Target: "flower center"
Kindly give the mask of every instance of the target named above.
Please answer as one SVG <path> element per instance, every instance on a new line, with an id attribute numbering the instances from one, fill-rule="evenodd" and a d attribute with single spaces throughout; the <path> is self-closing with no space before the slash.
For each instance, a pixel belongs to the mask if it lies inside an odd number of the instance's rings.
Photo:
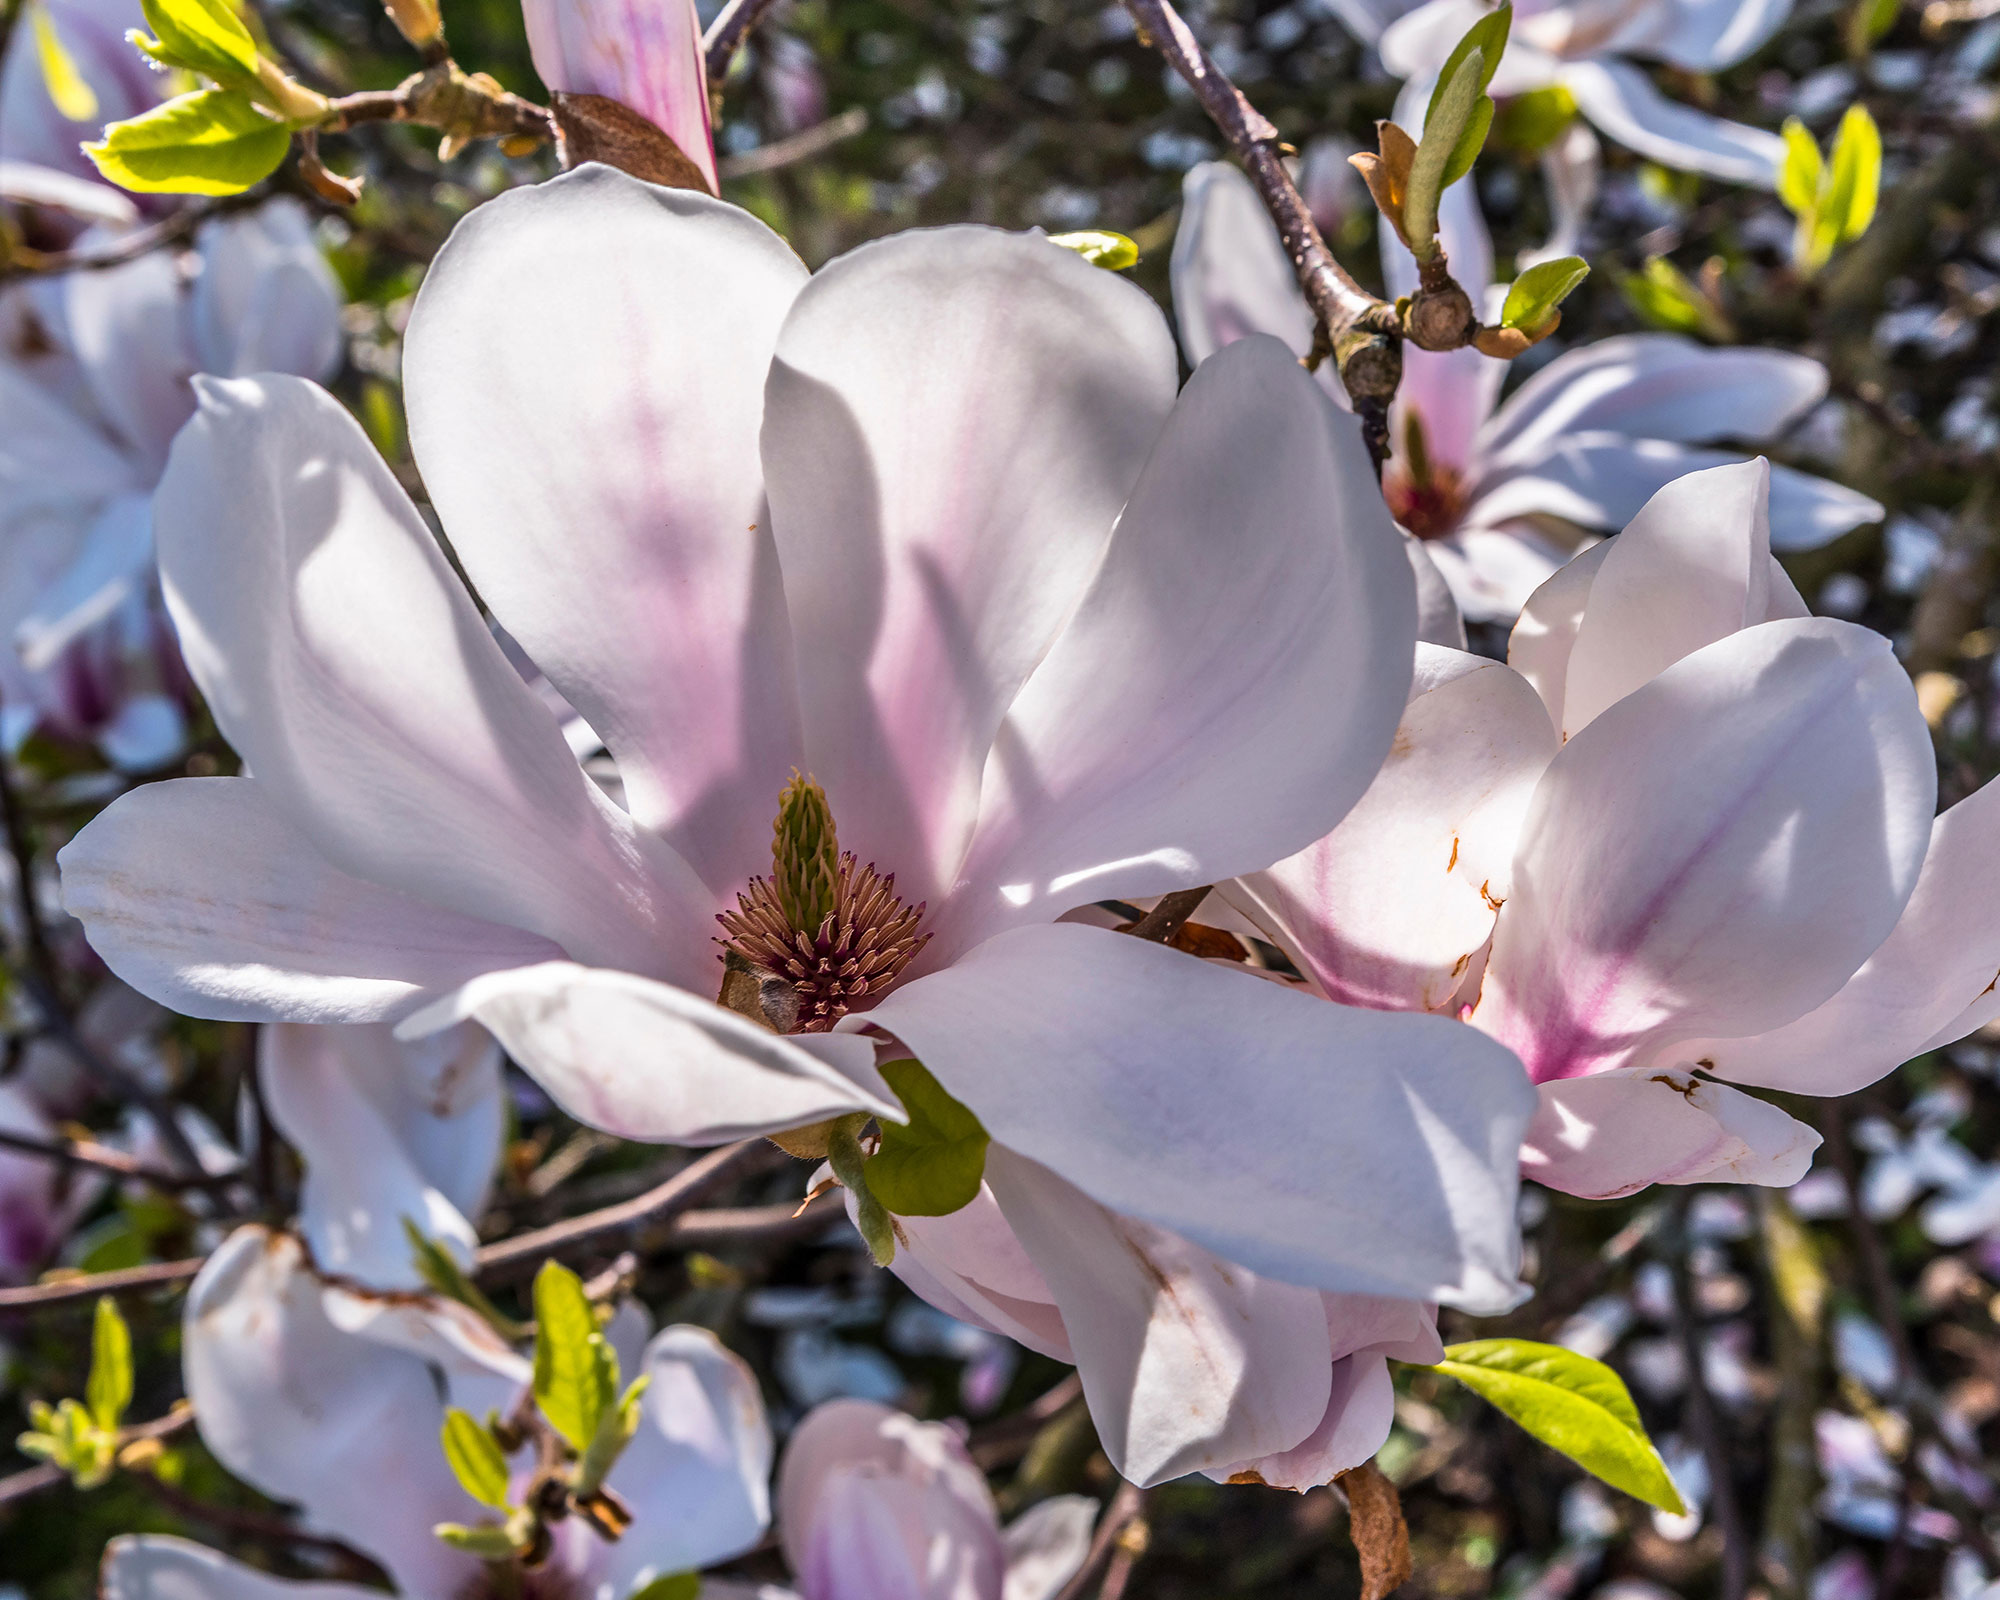
<path id="1" fill-rule="evenodd" d="M 1465 495 L 1458 471 L 1429 457 L 1424 427 L 1413 407 L 1405 411 L 1402 446 L 1386 467 L 1382 478 L 1383 493 L 1394 518 L 1416 538 L 1424 540 L 1443 538 L 1455 530 L 1464 511 Z"/>
<path id="2" fill-rule="evenodd" d="M 737 897 L 737 909 L 716 915 L 728 937 L 718 939 L 726 969 L 732 954 L 790 989 L 781 1009 L 766 995 L 759 1008 L 766 1020 L 785 1020 L 787 1032 L 824 1032 L 868 998 L 886 990 L 931 937 L 919 931 L 926 903 L 907 908 L 894 892 L 895 878 L 838 849 L 835 826 L 822 788 L 797 772 L 782 794 L 774 828 L 772 877 L 755 877 Z"/>

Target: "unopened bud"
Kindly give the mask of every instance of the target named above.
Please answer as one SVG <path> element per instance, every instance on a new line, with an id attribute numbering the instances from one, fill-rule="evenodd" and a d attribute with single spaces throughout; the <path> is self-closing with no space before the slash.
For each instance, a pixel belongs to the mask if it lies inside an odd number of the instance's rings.
<path id="1" fill-rule="evenodd" d="M 414 46 L 422 51 L 440 40 L 443 32 L 441 13 L 436 0 L 384 0 L 385 8 L 399 31 Z"/>

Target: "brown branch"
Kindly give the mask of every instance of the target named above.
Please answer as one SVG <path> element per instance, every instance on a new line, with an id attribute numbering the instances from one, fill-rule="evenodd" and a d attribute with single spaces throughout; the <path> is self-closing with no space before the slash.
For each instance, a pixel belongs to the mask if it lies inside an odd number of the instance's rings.
<path id="1" fill-rule="evenodd" d="M 241 1173 L 183 1175 L 150 1166 L 122 1152 L 101 1144 L 41 1138 L 0 1129 L 0 1147 L 47 1159 L 69 1167 L 88 1167 L 169 1189 L 221 1187 L 241 1182 Z"/>
<path id="2" fill-rule="evenodd" d="M 774 7 L 776 0 L 730 0 L 706 32 L 702 40 L 707 76 L 711 86 L 719 84 L 727 74 L 736 52 L 744 40 Z"/>
<path id="3" fill-rule="evenodd" d="M 172 1286 L 191 1280 L 199 1271 L 207 1258 L 196 1257 L 64 1278 L 51 1282 L 15 1288 L 0 1288 L 0 1311 L 30 1309 L 94 1299 L 99 1295 Z"/>
<path id="4" fill-rule="evenodd" d="M 17 245 L 8 261 L 0 264 L 0 284 L 24 277 L 52 276 L 78 271 L 98 271 L 122 265 L 152 252 L 187 241 L 209 218 L 261 203 L 270 194 L 267 187 L 260 185 L 236 195 L 204 198 L 190 202 L 162 220 L 126 233 L 111 243 L 93 249 L 44 252 Z"/>
<path id="5" fill-rule="evenodd" d="M 484 74 L 467 75 L 449 59 L 426 68 L 391 90 L 359 92 L 331 100 L 331 116 L 315 131 L 336 134 L 366 123 L 413 123 L 441 129 L 454 139 L 493 137 L 554 141 L 557 131 L 550 110 L 506 91 Z"/>
<path id="6" fill-rule="evenodd" d="M 1187 82 L 1246 169 L 1277 226 L 1285 250 L 1362 423 L 1378 463 L 1388 452 L 1387 411 L 1400 382 L 1402 361 L 1395 309 L 1362 289 L 1333 257 L 1283 162 L 1287 151 L 1274 126 L 1219 69 L 1169 0 L 1123 0 L 1142 33 Z"/>
<path id="7" fill-rule="evenodd" d="M 718 171 L 723 180 L 738 179 L 782 168 L 810 158 L 866 130 L 870 118 L 864 108 L 854 107 L 789 137 L 719 161 Z"/>

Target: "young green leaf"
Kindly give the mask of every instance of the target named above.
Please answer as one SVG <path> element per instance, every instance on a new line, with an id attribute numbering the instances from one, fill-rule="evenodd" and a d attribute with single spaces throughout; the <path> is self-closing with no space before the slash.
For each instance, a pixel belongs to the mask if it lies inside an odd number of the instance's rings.
<path id="1" fill-rule="evenodd" d="M 135 118 L 108 125 L 103 139 L 83 148 L 105 179 L 136 193 L 238 194 L 271 174 L 284 159 L 291 143 L 290 129 L 260 111 L 246 96 L 233 90 L 206 89 L 179 96 Z"/>
<path id="2" fill-rule="evenodd" d="M 440 1523 L 433 1526 L 434 1536 L 447 1546 L 487 1561 L 506 1561 L 518 1554 L 523 1545 L 511 1522 L 507 1525 L 488 1524 L 472 1526 L 451 1523 Z"/>
<path id="3" fill-rule="evenodd" d="M 1440 69 L 1426 112 L 1424 128 L 1428 131 L 1451 79 L 1468 56 L 1475 50 L 1481 52 L 1483 60 L 1476 86 L 1477 92 L 1483 94 L 1492 81 L 1505 49 L 1511 26 L 1511 4 L 1503 4 L 1474 23 L 1462 37 Z"/>
<path id="4" fill-rule="evenodd" d="M 1879 131 L 1866 106 L 1856 103 L 1847 109 L 1833 142 L 1827 191 L 1821 218 L 1822 226 L 1832 231 L 1836 242 L 1847 242 L 1860 236 L 1874 219 L 1879 193 L 1882 148 Z"/>
<path id="5" fill-rule="evenodd" d="M 957 1211 L 978 1196 L 990 1137 L 974 1114 L 945 1091 L 917 1060 L 907 1059 L 884 1064 L 882 1072 L 910 1115 L 908 1125 L 882 1120 L 880 1148 L 865 1164 L 870 1191 L 892 1213 L 908 1216 L 942 1216 Z"/>
<path id="6" fill-rule="evenodd" d="M 98 1298 L 94 1317 L 91 1366 L 86 1385 L 86 1405 L 97 1426 L 106 1433 L 115 1434 L 133 1394 L 133 1362 L 129 1330 L 113 1299 L 109 1295 Z"/>
<path id="7" fill-rule="evenodd" d="M 617 1358 L 603 1337 L 577 1274 L 550 1259 L 539 1270 L 532 1289 L 538 1329 L 534 1361 L 534 1391 L 543 1414 L 560 1435 L 578 1452 L 585 1450 L 597 1432 L 600 1420 L 616 1400 Z"/>
<path id="8" fill-rule="evenodd" d="M 491 1432 L 462 1408 L 448 1408 L 440 1435 L 443 1453 L 462 1487 L 477 1501 L 494 1509 L 506 1510 L 509 1502 L 509 1479 L 506 1460 Z"/>
<path id="9" fill-rule="evenodd" d="M 1437 1368 L 1470 1387 L 1537 1438 L 1566 1455 L 1610 1485 L 1671 1513 L 1684 1514 L 1686 1507 L 1648 1436 L 1624 1383 L 1609 1367 L 1562 1347 L 1515 1339 L 1487 1339 L 1448 1347 Z"/>
<path id="10" fill-rule="evenodd" d="M 62 116 L 73 122 L 89 122 L 98 112 L 98 97 L 82 74 L 61 38 L 45 4 L 36 3 L 29 8 L 41 73 L 51 101 Z"/>
<path id="11" fill-rule="evenodd" d="M 1428 260 L 1435 252 L 1437 212 L 1443 189 L 1448 186 L 1447 170 L 1456 160 L 1462 140 L 1476 133 L 1481 142 L 1491 121 L 1492 108 L 1479 89 L 1485 64 L 1483 54 L 1476 49 L 1465 55 L 1441 86 L 1416 151 L 1403 204 L 1402 231 L 1419 261 Z"/>
<path id="12" fill-rule="evenodd" d="M 701 1576 L 698 1572 L 688 1571 L 654 1578 L 628 1596 L 628 1600 L 697 1600 L 702 1588 Z"/>
<path id="13" fill-rule="evenodd" d="M 650 1374 L 643 1374 L 634 1381 L 615 1405 L 607 1409 L 590 1444 L 581 1454 L 573 1484 L 574 1495 L 579 1499 L 588 1499 L 600 1489 L 606 1477 L 636 1434 L 643 1418 L 642 1399 L 650 1383 Z"/>
<path id="14" fill-rule="evenodd" d="M 196 71 L 226 87 L 249 89 L 258 82 L 258 52 L 254 39 L 236 11 L 224 0 L 141 0 L 142 13 L 157 37 L 149 40 L 135 30 L 127 36 L 145 54 L 161 66 Z"/>
<path id="15" fill-rule="evenodd" d="M 1049 242 L 1075 252 L 1090 264 L 1109 270 L 1124 271 L 1138 264 L 1139 252 L 1136 243 L 1124 234 L 1108 231 L 1091 230 L 1050 236 Z"/>
<path id="16" fill-rule="evenodd" d="M 1648 258 L 1640 272 L 1623 275 L 1618 281 L 1619 288 L 1640 318 L 1653 327 L 1693 334 L 1716 343 L 1728 343 L 1734 332 L 1717 307 L 1670 261 L 1663 257 Z"/>
<path id="17" fill-rule="evenodd" d="M 1589 267 L 1580 257 L 1569 256 L 1537 263 L 1521 273 L 1510 287 L 1503 306 L 1501 325 L 1520 329 L 1532 337 L 1540 336 L 1564 300 L 1588 275 Z"/>
<path id="18" fill-rule="evenodd" d="M 1806 217 L 1817 211 L 1824 175 L 1821 153 L 1810 132 L 1798 117 L 1789 117 L 1782 128 L 1785 152 L 1778 176 L 1777 192 L 1784 204 L 1797 216 Z"/>
<path id="19" fill-rule="evenodd" d="M 437 1294 L 465 1305 L 480 1315 L 509 1343 L 517 1343 L 531 1335 L 531 1327 L 503 1314 L 466 1274 L 463 1268 L 443 1245 L 423 1233 L 414 1220 L 405 1215 L 402 1224 L 414 1267 L 422 1281 Z M 364 390 L 363 418 L 374 436 L 376 418 L 370 416 L 370 402 L 392 404 L 383 385 Z"/>

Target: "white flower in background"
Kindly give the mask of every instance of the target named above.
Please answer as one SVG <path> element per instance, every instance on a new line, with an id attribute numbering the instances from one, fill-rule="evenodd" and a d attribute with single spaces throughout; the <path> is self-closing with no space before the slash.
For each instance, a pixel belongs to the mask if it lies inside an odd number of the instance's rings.
<path id="1" fill-rule="evenodd" d="M 1789 16 L 1792 0 L 1523 0 L 1516 5 L 1507 48 L 1489 90 L 1496 99 L 1554 87 L 1569 93 L 1583 117 L 1609 138 L 1656 163 L 1774 189 L 1785 146 L 1773 132 L 1728 121 L 1668 100 L 1633 61 L 1659 62 L 1693 73 L 1715 72 L 1737 64 L 1763 45 Z M 1429 0 L 1387 26 L 1379 38 L 1380 57 L 1391 73 L 1411 82 L 1398 104 L 1397 120 L 1405 127 L 1417 127 L 1435 76 L 1468 28 L 1491 9 L 1479 0 Z"/>
<path id="2" fill-rule="evenodd" d="M 862 1400 L 835 1400 L 813 1410 L 790 1436 L 779 1472 L 777 1498 L 779 1533 L 801 1600 L 1051 1600 L 1083 1564 L 1090 1546 L 1098 1503 L 1082 1495 L 1059 1496 L 1040 1502 L 1004 1530 L 985 1478 L 952 1428 Z"/>
<path id="3" fill-rule="evenodd" d="M 51 1260 L 58 1246 L 103 1190 L 103 1178 L 23 1151 L 0 1146 L 0 1283 L 30 1282 Z M 0 1082 L 0 1131 L 46 1142 L 58 1141 L 56 1126 L 34 1097 L 15 1082 Z"/>
<path id="4" fill-rule="evenodd" d="M 97 137 L 105 123 L 134 117 L 167 97 L 171 81 L 151 67 L 125 40 L 126 30 L 145 25 L 137 0 L 45 0 L 47 20 L 89 92 L 90 115 L 74 120 L 53 104 L 28 18 L 13 30 L 0 72 L 0 201 L 35 206 L 34 227 L 49 230 L 48 243 L 65 244 L 86 220 L 121 226 L 137 220 L 142 205 L 160 206 L 159 200 L 139 201 L 105 182 L 80 148 L 86 140 Z"/>
<path id="5" fill-rule="evenodd" d="M 1827 377 L 1818 361 L 1783 351 L 1709 348 L 1673 334 L 1612 337 L 1559 355 L 1498 404 L 1508 365 L 1469 349 L 1433 353 L 1405 345 L 1404 376 L 1391 416 L 1392 457 L 1382 487 L 1398 522 L 1423 542 L 1466 618 L 1510 622 L 1530 594 L 1596 532 L 1621 528 L 1666 482 L 1739 456 L 1707 446 L 1726 439 L 1757 445 L 1779 437 L 1826 393 Z M 1254 332 L 1271 333 L 1301 355 L 1311 347 L 1311 317 L 1271 223 L 1247 178 L 1233 165 L 1210 162 L 1189 171 L 1173 261 L 1173 301 L 1190 361 Z M 1876 502 L 1840 485 L 1790 468 L 1771 469 L 1770 540 L 1777 551 L 1808 550 L 1884 513 Z M 1454 275 L 1479 305 L 1489 293 L 1493 252 L 1468 182 L 1446 191 L 1440 226 Z M 1384 241 L 1384 270 L 1393 295 L 1415 290 L 1415 268 L 1393 236 Z"/>
<path id="6" fill-rule="evenodd" d="M 112 269 L 65 274 L 0 297 L 0 536 L 6 556 L 0 564 L 0 732 L 9 750 L 38 725 L 62 737 L 94 739 L 114 765 L 140 771 L 174 758 L 184 740 L 185 677 L 156 589 L 150 501 L 175 433 L 195 409 L 195 373 L 293 372 L 326 377 L 340 360 L 339 294 L 298 203 L 281 198 L 255 210 L 203 223 L 190 252 L 158 251 Z M 101 230 L 84 236 L 84 246 L 116 237 Z"/>
<path id="7" fill-rule="evenodd" d="M 2000 935 L 1990 910 L 2000 896 L 2000 786 L 1989 785 L 1934 820 L 1936 759 L 1911 686 L 1885 637 L 1862 627 L 1812 616 L 1770 554 L 1763 462 L 1690 474 L 1659 492 L 1623 534 L 1578 556 L 1532 597 L 1513 633 L 1508 665 L 1425 646 L 1395 755 L 1342 825 L 1310 850 L 1227 890 L 1236 906 L 1283 943 L 1318 990 L 1340 1001 L 1459 1014 L 1518 1052 L 1543 1101 L 1523 1154 L 1526 1175 L 1575 1194 L 1612 1197 L 1654 1182 L 1796 1182 L 1818 1141 L 1811 1129 L 1732 1085 L 1842 1095 L 2000 1015 Z"/>
<path id="8" fill-rule="evenodd" d="M 1177 399 L 1172 338 L 1143 292 L 1034 236 L 955 227 L 886 239 L 808 275 L 777 237 L 737 208 L 593 167 L 481 206 L 439 255 L 412 314 L 404 369 L 415 451 L 456 554 L 500 622 L 616 757 L 626 810 L 585 779 L 549 711 L 508 664 L 417 514 L 341 408 L 300 381 L 204 382 L 202 413 L 177 442 L 157 518 L 166 588 L 194 677 L 254 777 L 154 783 L 120 798 L 64 852 L 66 897 L 115 971 L 193 1015 L 396 1022 L 414 1033 L 474 1015 L 579 1119 L 628 1138 L 704 1144 L 862 1111 L 901 1120 L 862 1024 L 898 1039 L 992 1134 L 989 1181 L 1053 1284 L 1103 1406 L 1132 1406 L 1114 1371 L 1158 1329 L 1127 1469 L 1146 1477 L 1288 1450 L 1323 1417 L 1332 1362 L 1320 1289 L 1494 1306 L 1515 1298 L 1514 1141 L 1531 1104 L 1515 1061 L 1470 1029 L 1329 1006 L 1166 947 L 1055 919 L 1089 901 L 1158 894 L 1256 868 L 1323 834 L 1374 776 L 1406 694 L 1413 585 L 1357 435 L 1276 341 L 1246 340 L 1204 366 Z M 825 786 L 851 892 L 817 933 L 794 928 L 799 1031 L 786 1037 L 719 1005 L 718 917 L 747 897 L 771 919 L 772 816 L 796 768 Z M 1246 1319 L 1274 1347 L 1281 1407 L 1238 1384 Z"/>
<path id="9" fill-rule="evenodd" d="M 551 91 L 596 95 L 614 100 L 646 117 L 664 132 L 700 171 L 712 194 L 719 188 L 711 132 L 711 106 L 701 42 L 702 28 L 694 0 L 654 0 L 638 5 L 631 0 L 523 0 L 523 14 L 536 70 Z"/>
<path id="10" fill-rule="evenodd" d="M 531 1378 L 530 1367 L 473 1312 L 456 1303 L 320 1277 L 296 1238 L 246 1226 L 209 1259 L 189 1293 L 184 1323 L 183 1374 L 204 1444 L 230 1472 L 276 1499 L 296 1504 L 303 1527 L 344 1540 L 377 1561 L 409 1600 L 457 1600 L 490 1593 L 486 1564 L 439 1541 L 433 1530 L 440 1522 L 477 1523 L 485 1513 L 458 1483 L 439 1443 L 447 1405 L 508 1415 Z M 607 1544 L 578 1516 L 556 1524 L 555 1551 L 542 1574 L 558 1593 L 584 1600 L 620 1600 L 653 1578 L 702 1568 L 753 1547 L 767 1525 L 771 1440 L 753 1373 L 704 1329 L 676 1325 L 647 1340 L 644 1313 L 628 1307 L 604 1330 L 626 1373 L 649 1375 L 641 1427 L 606 1480 L 636 1518 L 622 1539 Z M 334 1600 L 370 1592 L 349 1585 L 301 1584 L 271 1577 L 180 1538 L 141 1536 L 115 1539 L 107 1551 L 101 1590 L 108 1600 L 161 1600 L 198 1594 L 208 1600 Z M 517 1461 L 517 1493 L 531 1469 L 525 1455 Z"/>

